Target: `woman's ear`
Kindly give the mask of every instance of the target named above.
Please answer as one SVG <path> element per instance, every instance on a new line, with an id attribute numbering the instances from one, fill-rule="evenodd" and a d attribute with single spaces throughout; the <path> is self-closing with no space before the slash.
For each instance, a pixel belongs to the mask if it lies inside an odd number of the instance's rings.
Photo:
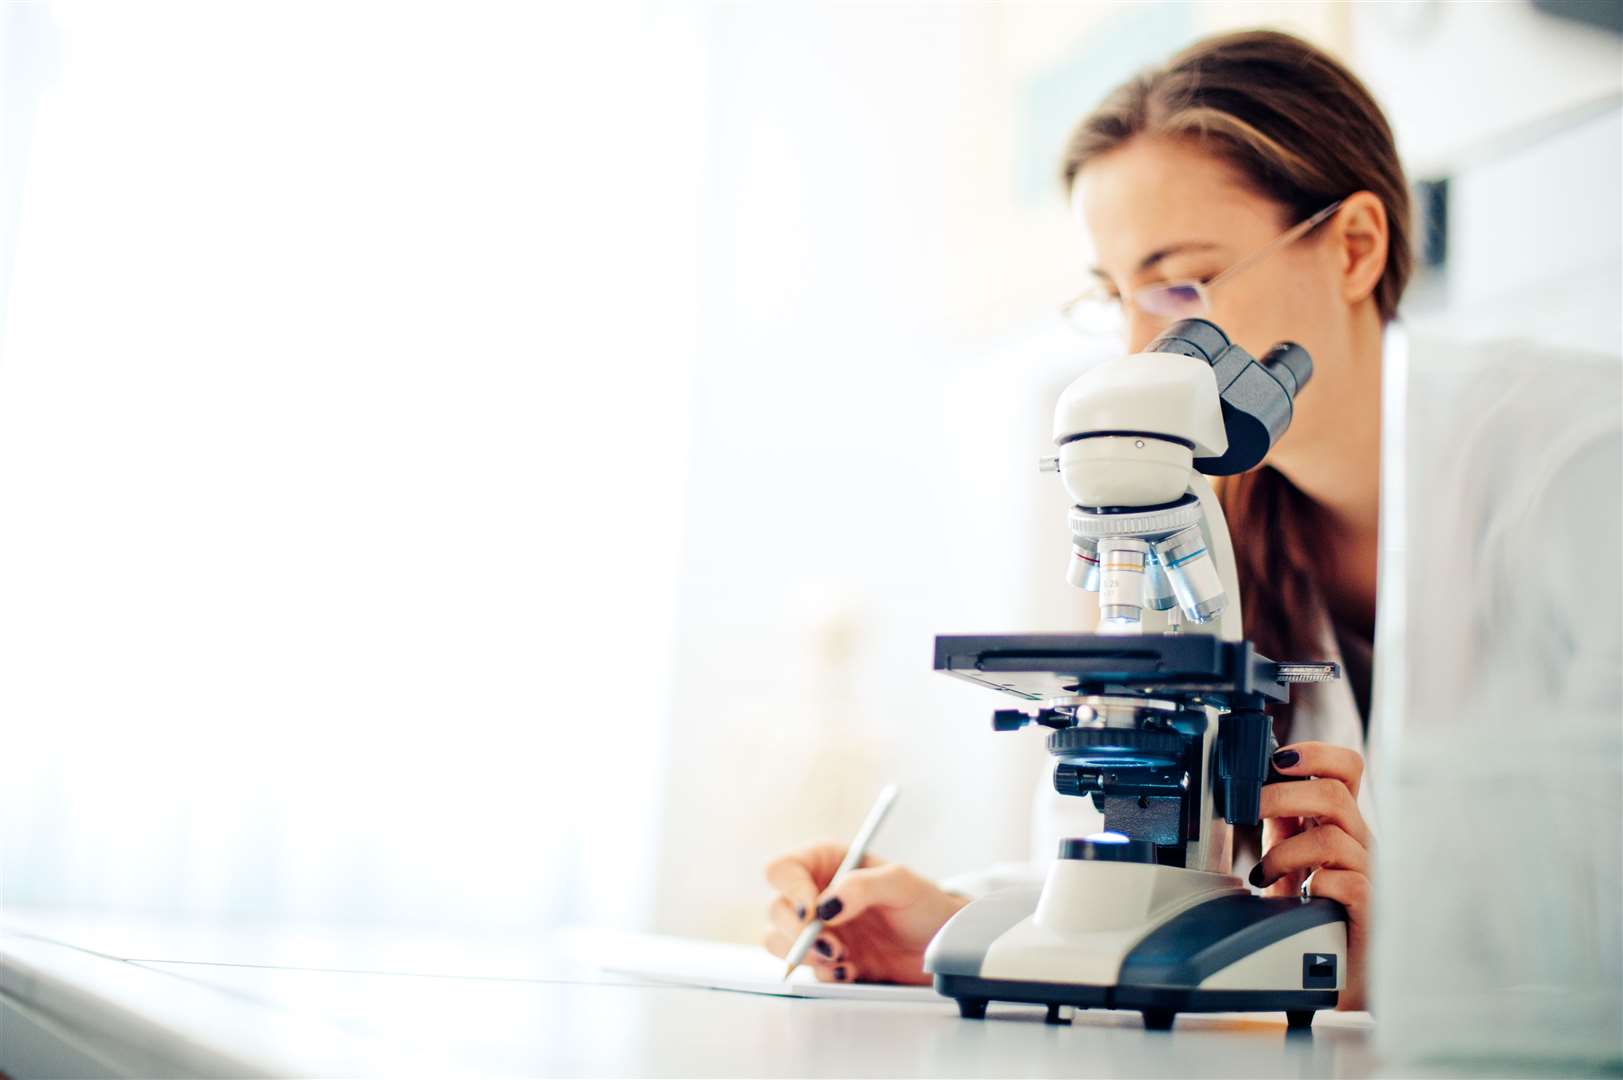
<path id="1" fill-rule="evenodd" d="M 1347 197 L 1330 222 L 1338 265 L 1341 272 L 1343 297 L 1349 303 L 1360 302 L 1372 294 L 1386 268 L 1389 239 L 1386 210 L 1382 201 L 1370 191 L 1360 191 Z"/>

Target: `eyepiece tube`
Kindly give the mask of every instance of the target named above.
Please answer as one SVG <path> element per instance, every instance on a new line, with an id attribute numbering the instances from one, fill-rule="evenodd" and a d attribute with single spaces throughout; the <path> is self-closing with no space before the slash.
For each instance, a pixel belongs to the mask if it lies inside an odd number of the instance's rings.
<path id="1" fill-rule="evenodd" d="M 1293 399 L 1310 380 L 1313 372 L 1313 362 L 1308 352 L 1302 347 L 1292 342 L 1282 342 L 1271 348 L 1261 361 L 1264 368 L 1279 381 Z"/>
<path id="2" fill-rule="evenodd" d="M 1197 358 L 1209 364 L 1215 363 L 1221 354 L 1231 346 L 1225 333 L 1212 322 L 1201 318 L 1189 318 L 1173 323 L 1160 333 L 1157 338 L 1141 351 L 1148 353 L 1167 353 Z"/>

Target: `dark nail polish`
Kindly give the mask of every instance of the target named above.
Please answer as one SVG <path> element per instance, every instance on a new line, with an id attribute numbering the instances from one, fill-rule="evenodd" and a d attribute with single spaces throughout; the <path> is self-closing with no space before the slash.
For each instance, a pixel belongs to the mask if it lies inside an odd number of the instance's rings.
<path id="1" fill-rule="evenodd" d="M 840 898 L 836 897 L 827 900 L 818 907 L 816 911 L 817 919 L 827 921 L 837 916 L 844 909 Z"/>
<path id="2" fill-rule="evenodd" d="M 818 952 L 825 957 L 832 958 L 834 954 L 833 946 L 825 939 L 820 938 L 815 941 L 815 947 Z"/>
<path id="3" fill-rule="evenodd" d="M 1301 759 L 1298 751 L 1287 749 L 1276 751 L 1272 759 L 1274 765 L 1278 768 L 1286 768 L 1294 765 Z"/>
<path id="4" fill-rule="evenodd" d="M 1260 888 L 1264 886 L 1264 876 L 1263 865 L 1259 862 L 1251 870 L 1248 877 L 1248 881 L 1253 887 Z"/>
<path id="5" fill-rule="evenodd" d="M 803 922 L 806 920 L 806 909 L 805 905 L 797 905 L 795 909 L 796 918 Z"/>
<path id="6" fill-rule="evenodd" d="M 847 970 L 845 966 L 841 965 L 834 968 L 834 976 L 837 981 L 845 981 L 847 974 Z"/>

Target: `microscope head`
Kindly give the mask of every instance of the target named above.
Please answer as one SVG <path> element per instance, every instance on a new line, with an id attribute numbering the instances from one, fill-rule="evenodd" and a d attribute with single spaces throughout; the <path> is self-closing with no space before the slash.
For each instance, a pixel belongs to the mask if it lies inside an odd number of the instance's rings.
<path id="1" fill-rule="evenodd" d="M 1209 475 L 1233 475 L 1257 466 L 1290 424 L 1294 396 L 1312 376 L 1312 360 L 1302 347 L 1288 342 L 1274 346 L 1260 363 L 1230 341 L 1219 327 L 1203 319 L 1186 319 L 1173 324 L 1140 353 L 1101 363 L 1073 382 L 1060 397 L 1055 413 L 1054 440 L 1059 447 L 1058 471 L 1075 505 L 1086 507 L 1141 507 L 1167 504 L 1185 494 L 1191 469 Z"/>
<path id="2" fill-rule="evenodd" d="M 1054 439 L 1059 448 L 1059 473 L 1074 504 L 1084 507 L 1137 507 L 1164 504 L 1184 495 L 1195 457 L 1221 456 L 1228 448 L 1217 388 L 1210 365 L 1202 358 L 1172 352 L 1156 352 L 1153 345 L 1148 352 L 1106 360 L 1073 382 L 1062 394 L 1055 410 Z"/>
<path id="3" fill-rule="evenodd" d="M 1294 395 L 1311 377 L 1312 361 L 1300 345 L 1277 344 L 1260 364 L 1206 319 L 1187 319 L 1174 324 L 1141 352 L 1096 366 L 1065 389 L 1056 408 L 1054 434 L 1060 453 L 1053 461 L 1071 499 L 1072 558 L 1068 562 L 1067 581 L 1099 596 L 1101 634 L 1141 634 L 1145 610 L 1164 612 L 1173 627 L 1184 617 L 1201 624 L 1212 624 L 1232 639 L 1241 633 L 1238 618 L 1222 619 L 1237 588 L 1226 530 L 1201 474 L 1226 475 L 1254 468 L 1289 426 Z"/>

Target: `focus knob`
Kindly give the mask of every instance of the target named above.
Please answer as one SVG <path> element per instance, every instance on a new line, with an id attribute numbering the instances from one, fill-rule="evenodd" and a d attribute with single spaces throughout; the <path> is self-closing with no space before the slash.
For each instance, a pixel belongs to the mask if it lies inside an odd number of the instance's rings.
<path id="1" fill-rule="evenodd" d="M 1301 346 L 1292 342 L 1281 342 L 1275 346 L 1263 357 L 1261 362 L 1265 369 L 1281 383 L 1293 399 L 1308 382 L 1313 374 L 1313 362 L 1308 352 Z"/>
<path id="2" fill-rule="evenodd" d="M 1072 763 L 1062 762 L 1055 766 L 1053 778 L 1054 789 L 1061 795 L 1076 796 L 1087 795 L 1100 788 L 1097 773 L 1087 771 L 1082 767 Z"/>

